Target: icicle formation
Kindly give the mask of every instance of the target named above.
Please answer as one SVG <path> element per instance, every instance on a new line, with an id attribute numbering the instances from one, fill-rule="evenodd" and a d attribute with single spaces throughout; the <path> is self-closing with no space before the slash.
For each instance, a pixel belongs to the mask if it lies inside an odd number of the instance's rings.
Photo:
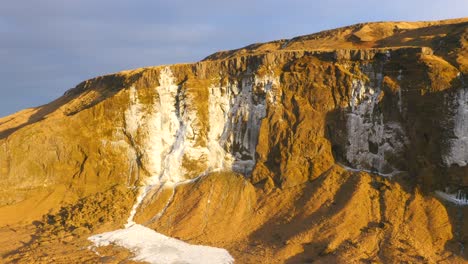
<path id="1" fill-rule="evenodd" d="M 139 193 L 133 206 L 124 229 L 117 230 L 92 236 L 88 238 L 97 247 L 108 245 L 112 243 L 127 248 L 135 254 L 133 260 L 154 263 L 174 263 L 178 262 L 189 263 L 233 263 L 234 259 L 225 249 L 187 244 L 179 240 L 164 236 L 152 230 L 134 222 L 134 218 L 138 209 L 147 195 L 155 186 L 172 187 L 193 181 L 185 178 L 184 172 L 181 168 L 182 160 L 185 152 L 191 153 L 191 157 L 203 155 L 205 149 L 196 149 L 193 140 L 193 131 L 189 129 L 196 116 L 185 109 L 181 102 L 184 97 L 180 88 L 176 84 L 171 70 L 167 67 L 161 70 L 159 81 L 160 85 L 156 88 L 159 98 L 152 107 L 149 113 L 143 113 L 144 106 L 140 103 L 135 87 L 129 90 L 130 105 L 125 114 L 125 129 L 132 142 L 136 138 L 140 138 L 140 146 L 136 146 L 143 154 L 144 167 L 152 174 L 142 182 Z M 211 139 L 220 139 L 215 135 L 211 135 Z M 217 165 L 223 163 L 211 162 Z"/>
<path id="2" fill-rule="evenodd" d="M 255 152 L 258 141 L 260 127 L 262 119 L 266 116 L 267 102 L 274 103 L 276 99 L 274 93 L 278 84 L 278 79 L 267 75 L 260 79 L 256 76 L 243 78 L 240 84 L 235 83 L 228 88 L 228 94 L 231 105 L 229 112 L 226 118 L 220 144 L 226 151 L 232 155 L 232 170 L 248 175 L 252 172 L 255 164 Z"/>
<path id="3" fill-rule="evenodd" d="M 180 170 L 176 169 L 180 166 L 181 153 L 183 144 L 181 135 L 184 129 L 179 120 L 179 116 L 178 105 L 176 105 L 178 93 L 178 86 L 174 84 L 174 78 L 170 69 L 166 67 L 161 71 L 159 81 L 160 85 L 156 89 L 159 95 L 159 100 L 156 101 L 148 115 L 144 115 L 140 110 L 144 107 L 140 105 L 137 95 L 134 90 L 130 90 L 130 102 L 132 103 L 126 113 L 126 127 L 134 138 L 138 128 L 143 135 L 143 146 L 139 148 L 143 151 L 143 158 L 146 168 L 151 174 L 150 178 L 145 179 L 134 204 L 125 227 L 129 227 L 135 224 L 133 220 L 138 208 L 143 201 L 147 194 L 154 186 L 163 182 L 177 182 L 181 180 Z"/>
<path id="4" fill-rule="evenodd" d="M 447 149 L 442 158 L 443 161 L 446 166 L 450 166 L 455 164 L 462 167 L 468 165 L 468 88 L 460 88 L 454 96 L 446 99 L 448 101 L 447 106 L 451 116 L 449 119 L 451 123 L 452 128 L 447 136 Z"/>
<path id="5" fill-rule="evenodd" d="M 249 176 L 255 164 L 255 153 L 261 121 L 266 116 L 267 102 L 273 103 L 276 99 L 272 92 L 277 89 L 278 79 L 268 75 L 260 78 L 254 75 L 242 78 L 240 84 L 236 81 L 228 83 L 226 87 L 209 86 L 208 133 L 206 137 L 206 146 L 198 143 L 200 135 L 199 131 L 203 130 L 202 123 L 197 121 L 198 117 L 195 99 L 183 89 L 178 86 L 170 68 L 166 67 L 161 70 L 159 78 L 159 85 L 156 89 L 157 94 L 154 99 L 154 104 L 149 107 L 141 104 L 136 89 L 132 86 L 129 91 L 130 106 L 125 113 L 126 131 L 131 139 L 139 139 L 136 147 L 141 154 L 142 166 L 150 173 L 150 177 L 144 179 L 134 206 L 128 219 L 127 227 L 135 224 L 133 220 L 138 208 L 146 196 L 155 186 L 174 187 L 180 184 L 187 182 L 196 175 L 188 176 L 189 172 L 184 166 L 184 162 L 195 162 L 200 168 L 200 175 L 205 175 L 211 171 L 232 170 Z"/>
<path id="6" fill-rule="evenodd" d="M 345 158 L 348 164 L 355 169 L 375 172 L 384 175 L 392 175 L 399 172 L 394 166 L 387 161 L 386 155 L 401 155 L 405 147 L 406 141 L 405 133 L 400 124 L 396 122 L 384 122 L 384 117 L 382 112 L 378 110 L 379 98 L 382 92 L 381 88 L 383 76 L 382 72 L 375 72 L 371 64 L 363 67 L 363 72 L 369 76 L 370 83 L 366 84 L 363 80 L 354 80 L 352 84 L 352 90 L 349 110 L 346 115 L 347 119 L 346 127 L 347 129 L 347 140 L 348 144 L 345 147 Z"/>
<path id="7" fill-rule="evenodd" d="M 463 206 L 468 205 L 468 198 L 467 194 L 463 191 L 462 190 L 458 190 L 458 192 L 452 194 L 440 191 L 435 191 L 436 195 L 445 200 L 456 204 L 457 205 Z"/>

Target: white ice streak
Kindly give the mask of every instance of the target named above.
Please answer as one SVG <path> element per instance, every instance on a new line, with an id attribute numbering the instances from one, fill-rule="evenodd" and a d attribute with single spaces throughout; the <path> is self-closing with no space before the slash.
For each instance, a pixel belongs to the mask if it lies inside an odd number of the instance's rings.
<path id="1" fill-rule="evenodd" d="M 445 200 L 456 204 L 461 206 L 468 205 L 468 200 L 466 194 L 461 191 L 459 191 L 456 193 L 452 194 L 440 191 L 435 191 L 436 195 Z"/>
<path id="2" fill-rule="evenodd" d="M 453 123 L 453 130 L 448 140 L 448 149 L 445 154 L 442 158 L 445 165 L 450 166 L 454 164 L 460 166 L 464 166 L 468 165 L 468 88 L 462 88 L 457 91 L 456 95 L 448 105 L 453 108 L 453 116 L 451 120 Z"/>
<path id="3" fill-rule="evenodd" d="M 88 239 L 94 243 L 96 247 L 105 246 L 112 244 L 127 248 L 135 254 L 132 260 L 153 263 L 164 264 L 181 263 L 195 263 L 212 264 L 233 263 L 235 259 L 224 249 L 198 245 L 191 245 L 182 241 L 162 235 L 149 228 L 136 224 L 128 228 L 100 234 L 91 237 Z"/>
<path id="4" fill-rule="evenodd" d="M 153 108 L 152 116 L 149 120 L 148 127 L 149 134 L 146 138 L 150 140 L 144 146 L 147 150 L 150 173 L 154 176 L 150 177 L 150 184 L 156 184 L 162 182 L 178 182 L 182 177 L 179 172 L 181 147 L 183 147 L 183 133 L 184 127 L 181 127 L 181 123 L 176 103 L 178 94 L 179 87 L 175 84 L 175 80 L 170 69 L 167 67 L 161 70 L 159 81 L 160 85 L 156 88 L 159 98 Z"/>
<path id="5" fill-rule="evenodd" d="M 135 92 L 130 89 L 130 98 L 131 104 L 126 114 L 126 124 L 127 128 L 134 138 L 136 136 L 136 132 L 139 127 L 143 140 L 142 144 L 143 160 L 148 172 L 152 175 L 145 179 L 130 213 L 126 227 L 136 224 L 133 220 L 139 207 L 148 193 L 155 185 L 167 182 L 172 183 L 180 181 L 182 177 L 180 173 L 180 162 L 183 145 L 182 140 L 183 129 L 180 124 L 176 101 L 178 90 L 178 86 L 174 84 L 175 80 L 169 68 L 165 68 L 161 70 L 159 81 L 160 85 L 156 89 L 159 95 L 152 108 L 147 115 L 142 114 L 142 107 Z M 133 128 L 136 123 L 137 128 Z"/>
<path id="6" fill-rule="evenodd" d="M 404 112 L 403 111 L 402 93 L 402 91 L 401 87 L 398 87 L 398 92 L 397 90 L 398 96 L 398 108 L 400 113 Z M 397 78 L 398 81 L 401 81 L 403 76 L 402 75 L 402 71 L 400 68 Z"/>
<path id="7" fill-rule="evenodd" d="M 348 166 L 344 165 L 340 163 L 337 163 L 337 164 L 345 169 L 345 170 L 353 172 L 367 172 L 367 173 L 379 175 L 383 177 L 391 178 L 399 174 L 404 173 L 406 172 L 404 171 L 393 171 L 390 173 L 381 173 L 377 171 L 373 171 L 365 169 L 358 169 L 352 168 Z"/>
<path id="8" fill-rule="evenodd" d="M 221 137 L 225 129 L 229 114 L 230 108 L 230 99 L 232 95 L 232 90 L 231 86 L 223 87 L 209 86 L 209 112 L 209 125 L 207 147 L 209 152 L 208 159 L 208 169 L 213 171 L 232 166 L 233 158 L 223 147 L 221 144 Z"/>

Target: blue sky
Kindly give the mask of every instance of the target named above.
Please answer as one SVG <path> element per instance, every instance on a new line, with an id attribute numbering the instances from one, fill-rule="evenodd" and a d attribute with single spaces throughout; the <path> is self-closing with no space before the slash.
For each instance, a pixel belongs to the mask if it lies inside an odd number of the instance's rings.
<path id="1" fill-rule="evenodd" d="M 435 20 L 468 16 L 468 0 L 394 0 L 390 1 L 362 0 L 320 0 L 259 1 L 251 0 L 199 0 L 195 1 L 163 0 L 17 0 L 2 2 L 0 9 L 0 117 L 22 109 L 48 103 L 85 79 L 122 70 L 146 66 L 197 61 L 216 51 L 238 48 L 249 44 L 313 33 L 318 31 L 366 21 L 400 21 Z"/>

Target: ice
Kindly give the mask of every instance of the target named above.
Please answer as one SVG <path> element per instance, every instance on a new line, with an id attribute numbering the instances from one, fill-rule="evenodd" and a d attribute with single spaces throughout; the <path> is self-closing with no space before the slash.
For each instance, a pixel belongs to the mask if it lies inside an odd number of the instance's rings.
<path id="1" fill-rule="evenodd" d="M 460 206 L 468 205 L 468 200 L 466 194 L 461 191 L 456 192 L 458 193 L 452 194 L 440 191 L 435 191 L 436 195 L 445 200 L 456 204 L 457 205 L 462 205 Z"/>
<path id="2" fill-rule="evenodd" d="M 230 167 L 234 158 L 225 150 L 221 144 L 221 138 L 225 129 L 228 118 L 228 114 L 230 110 L 230 100 L 233 94 L 230 84 L 226 87 L 218 87 L 213 85 L 209 87 L 209 126 L 207 147 L 209 152 L 208 161 L 208 169 L 213 170 Z"/>
<path id="3" fill-rule="evenodd" d="M 142 118 L 142 113 L 141 109 L 142 107 L 138 99 L 137 93 L 135 88 L 133 85 L 129 90 L 129 96 L 130 104 L 128 109 L 125 113 L 126 129 L 127 132 L 134 136 L 136 135 L 140 122 Z"/>
<path id="4" fill-rule="evenodd" d="M 184 94 L 183 90 L 176 85 L 176 81 L 169 67 L 161 69 L 155 102 L 150 108 L 150 113 L 142 113 L 144 108 L 140 103 L 136 89 L 132 86 L 129 93 L 130 105 L 125 114 L 127 131 L 134 138 L 141 135 L 142 141 L 139 148 L 143 155 L 143 164 L 151 176 L 143 181 L 135 204 L 131 211 L 127 225 L 134 224 L 133 219 L 139 207 L 143 202 L 148 192 L 156 186 L 174 187 L 188 179 L 181 163 L 184 158 L 195 161 L 201 166 L 205 165 L 204 173 L 221 170 L 233 170 L 249 176 L 255 164 L 255 153 L 261 121 L 266 116 L 266 99 L 273 103 L 275 99 L 274 92 L 278 84 L 278 79 L 268 75 L 261 77 L 251 75 L 243 78 L 240 83 L 234 81 L 229 83 L 224 87 L 211 86 L 208 90 L 209 94 L 209 104 L 208 115 L 209 128 L 205 147 L 196 144 L 196 133 L 203 129 L 197 126 L 197 110 L 186 106 L 196 104 L 190 96 Z"/>
<path id="5" fill-rule="evenodd" d="M 143 201 L 147 194 L 155 185 L 162 184 L 166 181 L 171 182 L 175 182 L 180 181 L 182 177 L 180 173 L 180 162 L 183 145 L 183 132 L 184 128 L 179 119 L 176 102 L 178 90 L 178 86 L 174 84 L 175 80 L 170 69 L 167 67 L 162 69 L 159 80 L 160 85 L 156 89 L 160 98 L 152 108 L 149 114 L 144 115 L 135 90 L 131 88 L 129 96 L 131 104 L 129 108 L 126 112 L 126 128 L 135 139 L 138 128 L 144 136 L 143 145 L 140 150 L 144 153 L 145 166 L 151 174 L 150 178 L 145 179 L 140 189 L 134 205 L 129 216 L 127 226 L 134 225 L 133 219 L 140 205 Z"/>
<path id="6" fill-rule="evenodd" d="M 450 166 L 455 164 L 459 166 L 464 166 L 468 165 L 468 88 L 463 88 L 458 90 L 455 96 L 452 100 L 448 105 L 453 113 L 451 120 L 453 123 L 453 129 L 450 136 L 448 140 L 448 149 L 445 154 L 442 158 L 445 165 Z"/>
<path id="7" fill-rule="evenodd" d="M 165 236 L 156 232 L 151 229 L 138 224 L 135 224 L 130 227 L 96 235 L 90 237 L 89 240 L 93 242 L 96 247 L 105 246 L 112 244 L 126 248 L 133 252 L 135 255 L 132 259 L 136 261 L 141 261 L 160 264 L 185 263 L 221 264 L 226 263 L 234 263 L 233 257 L 224 249 L 198 245 L 192 245 L 176 239 Z"/>
<path id="8" fill-rule="evenodd" d="M 136 146 L 143 155 L 144 165 L 151 175 L 142 182 L 138 195 L 129 215 L 125 228 L 92 236 L 88 239 L 97 247 L 113 244 L 127 248 L 135 254 L 134 260 L 152 263 L 233 263 L 234 259 L 226 250 L 218 248 L 188 244 L 182 241 L 162 235 L 151 229 L 135 223 L 134 218 L 138 209 L 143 202 L 149 191 L 158 186 L 162 188 L 170 187 L 174 188 L 178 185 L 194 181 L 185 178 L 181 169 L 181 161 L 185 151 L 190 157 L 198 158 L 206 152 L 202 149 L 193 147 L 194 130 L 191 125 L 195 119 L 195 114 L 188 111 L 180 104 L 180 90 L 175 81 L 170 68 L 166 67 L 161 71 L 159 80 L 160 86 L 156 87 L 158 98 L 148 113 L 144 111 L 134 87 L 129 88 L 129 98 L 130 104 L 128 109 L 125 113 L 125 131 L 132 141 L 140 137 L 141 141 L 140 145 Z M 213 140 L 217 141 L 220 135 L 211 135 Z M 221 134 L 222 130 L 216 133 Z M 210 141 L 211 145 L 216 144 Z"/>
<path id="9" fill-rule="evenodd" d="M 277 92 L 279 83 L 278 78 L 271 75 L 267 75 L 260 77 L 253 75 L 242 79 L 240 84 L 234 83 L 230 86 L 228 94 L 233 95 L 230 100 L 231 104 L 226 120 L 225 125 L 221 139 L 221 146 L 234 157 L 231 169 L 237 172 L 245 174 L 247 177 L 251 172 L 255 164 L 255 153 L 259 135 L 262 119 L 266 117 L 267 103 L 275 104 L 279 96 Z"/>
<path id="10" fill-rule="evenodd" d="M 139 192 L 130 213 L 125 228 L 93 236 L 89 238 L 97 247 L 113 244 L 127 248 L 136 254 L 134 260 L 155 263 L 232 263 L 234 260 L 225 249 L 191 245 L 173 238 L 167 237 L 134 222 L 134 217 L 149 192 L 156 188 L 163 189 L 172 187 L 174 193 L 177 186 L 189 183 L 211 172 L 225 170 L 232 170 L 248 175 L 255 165 L 255 151 L 262 119 L 266 116 L 267 102 L 274 103 L 278 100 L 277 90 L 279 78 L 268 75 L 259 77 L 252 74 L 243 78 L 240 83 L 233 81 L 224 86 L 209 86 L 208 132 L 205 146 L 197 145 L 197 133 L 203 129 L 198 121 L 194 99 L 184 93 L 184 89 L 178 86 L 170 68 L 166 67 L 161 70 L 159 78 L 159 86 L 155 88 L 157 93 L 154 98 L 154 104 L 148 107 L 141 104 L 135 87 L 129 88 L 129 98 L 130 104 L 125 114 L 125 133 L 131 142 L 134 159 L 141 154 L 142 165 L 150 175 L 140 182 Z M 187 178 L 181 162 L 186 158 L 206 167 L 202 173 L 193 179 Z M 165 208 L 150 220 L 155 222 L 165 212 Z M 171 197 L 166 208 L 174 198 Z"/>
<path id="11" fill-rule="evenodd" d="M 349 165 L 358 170 L 373 172 L 382 175 L 393 175 L 400 172 L 392 164 L 388 162 L 386 156 L 391 155 L 401 155 L 404 149 L 407 140 L 404 131 L 399 123 L 395 122 L 384 122 L 384 115 L 378 110 L 379 98 L 382 92 L 381 87 L 383 76 L 381 72 L 375 72 L 373 68 L 368 65 L 363 67 L 363 71 L 368 75 L 370 82 L 366 83 L 362 80 L 353 80 L 351 93 L 350 104 L 346 114 L 347 144 L 345 147 L 345 159 Z"/>
<path id="12" fill-rule="evenodd" d="M 393 171 L 390 173 L 381 173 L 377 171 L 373 171 L 365 169 L 357 169 L 349 167 L 339 163 L 337 163 L 337 164 L 345 169 L 345 170 L 353 172 L 366 172 L 371 174 L 375 174 L 384 177 L 391 178 L 401 173 L 406 173 L 403 171 Z"/>

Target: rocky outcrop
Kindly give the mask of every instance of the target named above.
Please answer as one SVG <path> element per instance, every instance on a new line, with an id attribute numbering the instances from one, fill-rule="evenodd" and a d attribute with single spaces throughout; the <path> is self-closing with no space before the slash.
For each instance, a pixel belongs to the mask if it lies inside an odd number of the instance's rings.
<path id="1" fill-rule="evenodd" d="M 454 207 L 450 201 L 463 206 L 468 180 L 468 136 L 467 125 L 468 99 L 466 50 L 467 20 L 428 23 L 385 23 L 361 24 L 292 39 L 254 45 L 238 50 L 216 53 L 197 63 L 144 68 L 96 78 L 82 83 L 51 104 L 17 114 L 0 120 L 0 213 L 11 217 L 0 218 L 2 224 L 17 224 L 20 218 L 29 223 L 38 220 L 36 236 L 55 238 L 50 240 L 33 239 L 22 248 L 4 255 L 6 261 L 25 261 L 41 257 L 45 262 L 71 260 L 78 257 L 97 262 L 100 257 L 92 252 L 76 254 L 78 248 L 90 245 L 85 236 L 124 227 L 127 216 L 125 234 L 133 229 L 154 230 L 189 242 L 225 248 L 240 262 L 259 262 L 286 261 L 300 263 L 316 260 L 327 263 L 345 261 L 416 262 L 463 262 L 466 257 L 464 247 L 468 226 L 464 224 L 465 207 Z M 102 257 L 129 258 L 125 250 L 110 247 L 97 249 Z M 65 255 L 42 255 L 49 249 L 62 247 L 67 249 Z M 115 197 L 118 213 L 99 213 L 99 209 L 111 211 L 110 198 Z"/>

